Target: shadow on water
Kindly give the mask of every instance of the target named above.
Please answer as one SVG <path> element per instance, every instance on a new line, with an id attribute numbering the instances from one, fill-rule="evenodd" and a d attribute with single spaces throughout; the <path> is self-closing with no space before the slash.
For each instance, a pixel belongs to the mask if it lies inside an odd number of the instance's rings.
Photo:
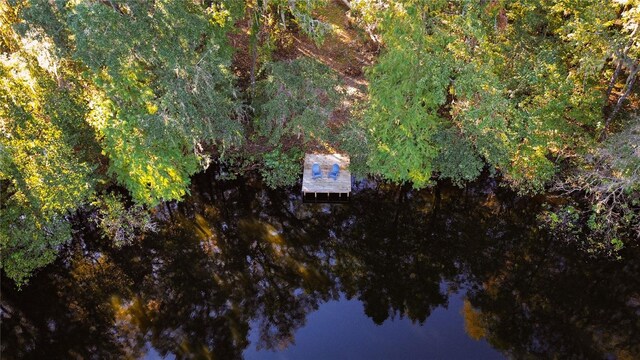
<path id="1" fill-rule="evenodd" d="M 248 344 L 249 331 L 257 331 L 262 348 L 281 349 L 289 345 L 309 314 L 328 301 L 344 297 L 361 301 L 367 316 L 377 324 L 399 316 L 423 324 L 436 308 L 448 305 L 449 294 L 464 287 L 467 295 L 463 310 L 466 332 L 474 339 L 484 339 L 507 356 L 518 358 L 640 358 L 640 263 L 637 250 L 628 248 L 621 261 L 588 258 L 539 229 L 535 218 L 540 209 L 540 199 L 519 198 L 485 181 L 463 190 L 442 186 L 433 191 L 414 191 L 407 187 L 371 182 L 359 183 L 350 204 L 303 204 L 298 189 L 288 191 L 264 189 L 258 180 L 215 181 L 214 171 L 195 177 L 191 197 L 178 204 L 168 204 L 155 210 L 160 229 L 123 248 L 116 248 L 100 237 L 90 221 L 76 223 L 77 237 L 62 252 L 56 263 L 40 271 L 20 292 L 6 278 L 2 278 L 2 358 L 137 358 L 145 355 L 150 344 L 159 355 L 173 354 L 179 358 L 239 358 Z"/>

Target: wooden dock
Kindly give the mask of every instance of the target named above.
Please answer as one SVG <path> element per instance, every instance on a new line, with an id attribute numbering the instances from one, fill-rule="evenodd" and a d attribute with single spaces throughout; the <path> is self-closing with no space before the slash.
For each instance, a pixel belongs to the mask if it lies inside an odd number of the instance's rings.
<path id="1" fill-rule="evenodd" d="M 306 201 L 322 200 L 333 201 L 347 201 L 351 192 L 351 174 L 349 170 L 350 159 L 348 156 L 340 154 L 305 154 L 302 189 L 303 197 Z M 320 166 L 322 177 L 317 179 L 312 179 L 312 165 L 317 162 Z M 340 168 L 339 174 L 336 180 L 329 178 L 328 175 L 334 164 L 338 164 Z"/>

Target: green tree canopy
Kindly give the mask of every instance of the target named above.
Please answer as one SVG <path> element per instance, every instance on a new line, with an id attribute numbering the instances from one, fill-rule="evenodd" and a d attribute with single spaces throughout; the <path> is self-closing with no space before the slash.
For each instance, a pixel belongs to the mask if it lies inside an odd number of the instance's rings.
<path id="1" fill-rule="evenodd" d="M 223 150 L 242 141 L 242 127 L 238 119 L 239 104 L 236 98 L 232 75 L 228 69 L 231 52 L 225 40 L 227 8 L 224 4 L 206 6 L 187 1 L 166 1 L 152 2 L 127 1 L 123 2 L 65 2 L 31 7 L 24 11 L 31 27 L 39 26 L 52 35 L 62 33 L 67 35 L 60 43 L 63 51 L 87 70 L 82 73 L 89 84 L 85 89 L 91 111 L 87 120 L 96 130 L 99 135 L 103 151 L 110 161 L 109 171 L 130 191 L 136 201 L 153 206 L 161 200 L 178 199 L 186 193 L 190 175 L 197 171 L 199 161 L 206 161 L 202 148 L 205 144 L 219 144 Z"/>
<path id="2" fill-rule="evenodd" d="M 8 275 L 20 283 L 26 279 L 31 271 L 52 261 L 58 248 L 71 237 L 70 215 L 92 202 L 103 208 L 103 219 L 117 219 L 119 215 L 104 213 L 112 208 L 127 214 L 118 204 L 101 202 L 109 186 L 118 183 L 127 189 L 138 206 L 154 206 L 164 200 L 179 199 L 187 192 L 191 175 L 208 162 L 214 146 L 219 154 L 241 143 L 244 134 L 239 114 L 241 108 L 234 86 L 234 76 L 228 70 L 232 51 L 225 41 L 230 17 L 236 9 L 223 3 L 204 5 L 188 1 L 167 1 L 92 2 L 60 1 L 55 2 L 21 1 L 0 3 L 0 100 L 0 130 L 2 134 L 0 148 L 1 223 L 0 242 L 3 258 L 2 266 Z M 118 224 L 109 224 L 110 229 L 118 229 Z"/>
<path id="3" fill-rule="evenodd" d="M 0 248 L 3 268 L 8 275 L 21 283 L 35 269 L 51 262 L 55 257 L 57 247 L 71 238 L 71 226 L 66 216 L 88 200 L 94 192 L 97 179 L 93 173 L 98 164 L 92 163 L 89 158 L 99 152 L 93 131 L 84 121 L 87 110 L 79 83 L 72 77 L 64 76 L 71 70 L 54 54 L 52 42 L 37 32 L 31 32 L 21 37 L 10 26 L 17 22 L 16 10 L 0 3 L 2 46 L 0 57 L 0 218 Z"/>
<path id="4" fill-rule="evenodd" d="M 608 62 L 621 38 L 627 40 L 631 34 L 618 31 L 616 22 L 624 5 L 596 2 L 497 1 L 485 2 L 412 1 L 386 3 L 359 1 L 353 7 L 370 23 L 375 23 L 384 47 L 378 62 L 369 70 L 370 96 L 364 115 L 363 125 L 369 136 L 370 152 L 368 164 L 371 171 L 393 181 L 411 181 L 417 188 L 429 184 L 433 174 L 461 183 L 476 178 L 485 164 L 492 171 L 498 170 L 519 191 L 539 191 L 556 172 L 555 159 L 564 157 L 593 143 L 602 120 L 604 82 L 607 78 Z"/>

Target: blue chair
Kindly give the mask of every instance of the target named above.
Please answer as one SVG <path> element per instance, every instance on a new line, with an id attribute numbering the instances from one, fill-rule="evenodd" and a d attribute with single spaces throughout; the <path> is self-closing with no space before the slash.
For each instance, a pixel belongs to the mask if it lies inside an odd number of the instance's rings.
<path id="1" fill-rule="evenodd" d="M 312 179 L 317 179 L 322 177 L 322 175 L 319 164 L 318 163 L 314 163 L 312 166 Z"/>
<path id="2" fill-rule="evenodd" d="M 332 179 L 337 180 L 338 174 L 339 176 L 339 171 L 340 169 L 338 164 L 333 164 L 332 169 L 329 173 L 328 176 L 330 178 L 334 178 Z"/>

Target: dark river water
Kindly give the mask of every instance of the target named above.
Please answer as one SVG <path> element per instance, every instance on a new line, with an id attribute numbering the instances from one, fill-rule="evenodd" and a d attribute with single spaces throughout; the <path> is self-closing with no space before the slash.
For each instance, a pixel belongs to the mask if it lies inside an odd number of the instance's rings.
<path id="1" fill-rule="evenodd" d="M 73 241 L 62 249 L 58 261 L 40 271 L 19 291 L 7 278 L 2 277 L 2 359 L 108 359 L 112 358 L 315 359 L 640 359 L 640 252 L 634 248 L 623 249 L 618 260 L 593 257 L 547 232 L 538 219 L 544 198 L 521 198 L 485 180 L 462 190 L 444 185 L 428 192 L 370 181 L 354 184 L 355 191 L 349 204 L 302 204 L 299 187 L 289 190 L 267 190 L 255 179 L 217 181 L 213 171 L 195 176 L 190 196 L 185 201 L 156 208 L 157 231 L 134 240 L 132 244 L 116 249 L 109 240 L 101 238 L 90 220 L 78 221 Z"/>

